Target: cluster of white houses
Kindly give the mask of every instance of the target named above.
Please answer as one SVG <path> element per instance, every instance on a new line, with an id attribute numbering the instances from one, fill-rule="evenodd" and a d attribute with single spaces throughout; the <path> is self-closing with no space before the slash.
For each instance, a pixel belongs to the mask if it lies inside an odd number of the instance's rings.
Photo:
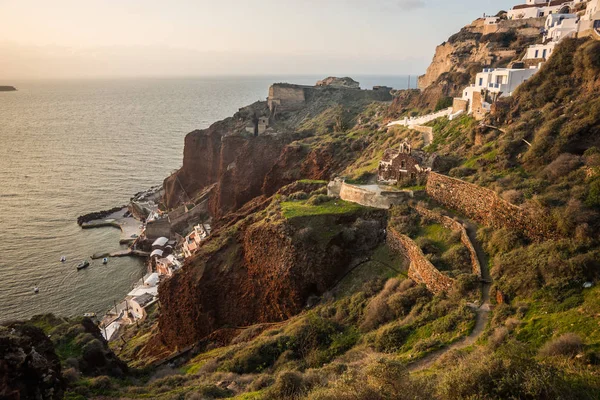
<path id="1" fill-rule="evenodd" d="M 558 43 L 565 38 L 574 37 L 593 36 L 600 39 L 600 0 L 555 0 L 551 1 L 537 0 L 527 0 L 525 4 L 514 6 L 507 14 L 507 19 L 521 19 L 546 17 L 544 28 L 541 33 L 541 43 L 529 46 L 521 62 L 515 63 L 509 68 L 486 68 L 476 75 L 475 82 L 464 89 L 461 97 L 454 99 L 451 118 L 465 112 L 479 119 L 489 112 L 493 103 L 500 97 L 511 96 L 518 86 L 535 74 L 539 69 L 542 63 L 550 57 Z M 491 25 L 499 23 L 501 17 L 485 17 L 484 24 Z"/>
<path id="2" fill-rule="evenodd" d="M 143 320 L 147 317 L 146 309 L 158 301 L 158 287 L 161 281 L 171 276 L 182 267 L 186 259 L 192 257 L 200 247 L 200 243 L 210 235 L 211 229 L 210 224 L 202 223 L 193 227 L 190 233 L 184 237 L 178 236 L 179 240 L 174 240 L 165 236 L 159 237 L 153 242 L 148 267 L 148 273 L 134 285 L 133 289 L 129 292 L 123 301 L 117 304 L 107 313 L 102 322 L 102 334 L 108 341 L 121 326 L 134 323 L 138 320 Z M 159 219 L 164 216 L 154 216 Z"/>

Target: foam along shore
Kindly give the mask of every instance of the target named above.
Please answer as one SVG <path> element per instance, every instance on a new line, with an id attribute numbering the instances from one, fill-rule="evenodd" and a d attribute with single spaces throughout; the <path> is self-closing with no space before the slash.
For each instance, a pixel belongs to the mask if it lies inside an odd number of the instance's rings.
<path id="1" fill-rule="evenodd" d="M 129 211 L 127 207 L 123 207 L 101 219 L 91 220 L 80 224 L 82 229 L 89 229 L 105 227 L 112 227 L 120 229 L 121 233 L 119 243 L 123 245 L 132 245 L 141 234 L 143 230 L 143 226 L 142 222 L 134 218 Z M 108 256 L 114 257 L 129 256 L 135 256 L 148 257 L 149 253 L 137 250 L 129 249 L 110 252 L 95 253 L 92 257 L 92 259 L 102 258 Z"/>

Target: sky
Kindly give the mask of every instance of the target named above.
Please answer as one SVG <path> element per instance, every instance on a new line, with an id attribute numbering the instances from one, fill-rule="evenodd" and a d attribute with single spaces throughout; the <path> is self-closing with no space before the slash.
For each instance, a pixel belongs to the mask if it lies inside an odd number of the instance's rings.
<path id="1" fill-rule="evenodd" d="M 261 75 L 399 75 L 423 73 L 433 56 L 436 46 L 477 17 L 508 9 L 519 1 L 491 0 L 170 0 L 0 0 L 0 81 L 22 79 L 155 76 Z"/>

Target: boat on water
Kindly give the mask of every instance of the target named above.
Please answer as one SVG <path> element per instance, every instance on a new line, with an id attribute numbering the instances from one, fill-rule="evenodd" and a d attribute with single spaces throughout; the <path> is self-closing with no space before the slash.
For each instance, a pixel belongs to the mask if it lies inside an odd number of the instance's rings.
<path id="1" fill-rule="evenodd" d="M 106 258 L 103 258 L 102 262 L 103 264 L 107 264 L 108 262 L 108 258 L 104 257 Z"/>
<path id="2" fill-rule="evenodd" d="M 66 257 L 65 256 L 61 256 L 60 260 L 61 262 L 65 262 L 66 261 Z"/>
<path id="3" fill-rule="evenodd" d="M 39 293 L 39 289 L 37 286 L 33 288 L 33 290 L 35 294 Z"/>
<path id="4" fill-rule="evenodd" d="M 86 260 L 84 261 L 83 261 L 79 264 L 77 266 L 77 270 L 80 270 L 88 267 L 91 264 Z"/>
<path id="5" fill-rule="evenodd" d="M 87 312 L 89 313 L 84 313 L 83 316 L 86 317 L 90 318 L 94 318 L 96 317 L 96 313 L 92 312 Z"/>

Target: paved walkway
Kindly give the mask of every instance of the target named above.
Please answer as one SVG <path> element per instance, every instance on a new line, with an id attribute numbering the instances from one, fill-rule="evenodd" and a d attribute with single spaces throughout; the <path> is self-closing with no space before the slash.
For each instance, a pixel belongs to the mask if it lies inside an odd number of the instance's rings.
<path id="1" fill-rule="evenodd" d="M 489 319 L 490 307 L 490 297 L 491 279 L 489 271 L 487 255 L 478 241 L 476 237 L 477 229 L 477 225 L 470 221 L 464 221 L 468 235 L 474 247 L 482 269 L 482 279 L 486 281 L 481 283 L 481 305 L 473 305 L 476 313 L 476 321 L 475 326 L 470 334 L 466 337 L 454 343 L 449 346 L 438 350 L 408 365 L 408 371 L 413 372 L 429 368 L 436 361 L 444 354 L 452 350 L 460 349 L 474 344 L 483 332 Z"/>

